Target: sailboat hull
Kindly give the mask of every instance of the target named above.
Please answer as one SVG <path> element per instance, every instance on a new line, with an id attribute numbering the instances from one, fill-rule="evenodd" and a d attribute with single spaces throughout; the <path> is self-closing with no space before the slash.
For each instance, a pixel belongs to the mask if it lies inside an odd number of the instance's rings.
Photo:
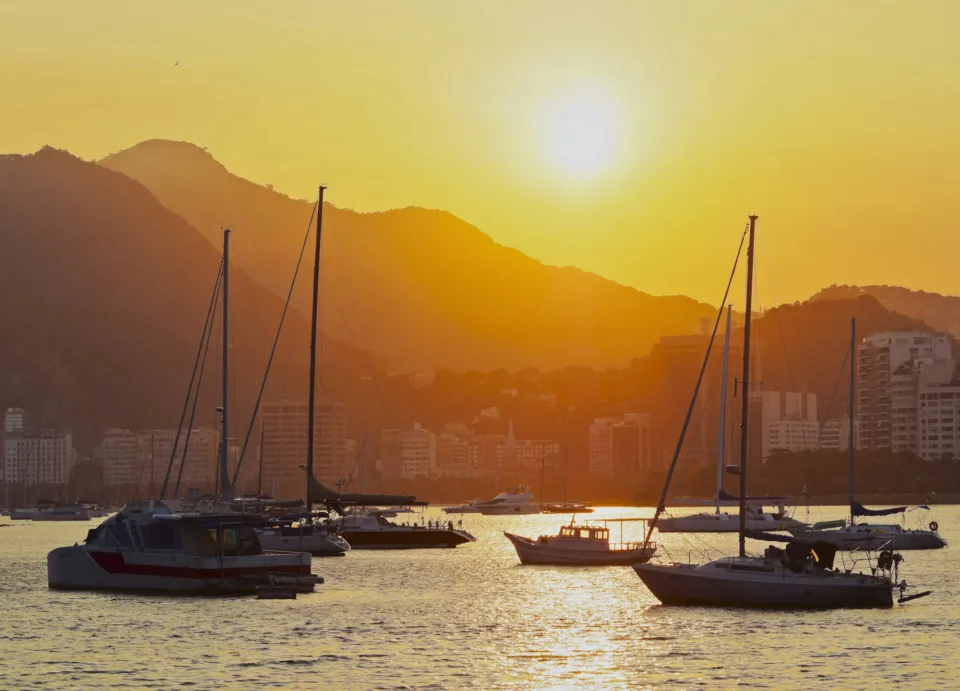
<path id="1" fill-rule="evenodd" d="M 837 574 L 829 572 L 824 575 L 797 574 L 781 569 L 760 570 L 761 566 L 740 568 L 733 570 L 712 562 L 702 566 L 637 564 L 634 569 L 642 581 L 660 602 L 667 605 L 687 605 L 781 609 L 823 609 L 891 607 L 893 603 L 892 585 L 888 581 L 868 576 Z M 757 568 L 752 574 L 748 568 Z"/>
<path id="2" fill-rule="evenodd" d="M 667 518 L 661 518 L 657 524 L 657 529 L 662 533 L 674 532 L 683 533 L 735 533 L 739 531 L 739 515 L 720 513 L 718 514 L 700 514 Z M 750 530 L 760 530 L 772 532 L 806 527 L 804 523 L 787 517 L 776 519 L 766 513 L 764 519 L 748 518 L 744 527 Z"/>
<path id="3" fill-rule="evenodd" d="M 946 542 L 937 532 L 918 530 L 897 530 L 899 526 L 879 531 L 871 529 L 810 530 L 798 529 L 790 531 L 793 536 L 803 539 L 823 541 L 837 546 L 844 550 L 864 549 L 869 550 L 891 549 L 896 550 L 918 550 L 939 549 L 947 546 Z"/>

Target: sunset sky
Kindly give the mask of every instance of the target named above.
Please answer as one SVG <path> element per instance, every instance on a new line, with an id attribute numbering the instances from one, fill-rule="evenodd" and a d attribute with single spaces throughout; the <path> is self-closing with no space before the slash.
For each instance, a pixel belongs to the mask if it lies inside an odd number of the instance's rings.
<path id="1" fill-rule="evenodd" d="M 758 277 L 763 305 L 804 298 L 829 283 L 888 283 L 954 294 L 960 292 L 957 171 L 960 160 L 960 3 L 943 2 L 736 2 L 429 1 L 133 2 L 5 0 L 0 6 L 0 152 L 26 153 L 48 144 L 94 159 L 149 138 L 185 140 L 204 146 L 233 172 L 298 197 L 311 197 L 321 175 L 333 204 L 365 211 L 415 205 L 449 210 L 494 237 L 550 264 L 575 265 L 652 293 L 683 293 L 717 304 L 745 216 L 757 212 L 762 234 Z"/>

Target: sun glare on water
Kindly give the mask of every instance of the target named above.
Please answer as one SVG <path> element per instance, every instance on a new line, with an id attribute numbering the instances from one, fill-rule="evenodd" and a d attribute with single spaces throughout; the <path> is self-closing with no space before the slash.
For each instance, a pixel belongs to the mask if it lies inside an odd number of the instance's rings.
<path id="1" fill-rule="evenodd" d="M 567 176 L 580 179 L 593 177 L 610 167 L 614 161 L 620 141 L 620 110 L 618 102 L 608 90 L 597 84 L 579 84 L 560 93 L 541 104 L 537 111 L 534 124 L 540 141 L 542 153 L 555 169 Z"/>

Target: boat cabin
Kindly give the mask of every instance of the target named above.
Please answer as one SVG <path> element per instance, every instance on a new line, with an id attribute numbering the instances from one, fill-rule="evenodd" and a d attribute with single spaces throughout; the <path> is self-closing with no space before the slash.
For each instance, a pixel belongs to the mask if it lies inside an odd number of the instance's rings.
<path id="1" fill-rule="evenodd" d="M 570 525 L 561 527 L 558 537 L 562 538 L 594 540 L 600 540 L 605 542 L 609 542 L 609 529 L 605 527 L 595 526 L 580 526 Z"/>

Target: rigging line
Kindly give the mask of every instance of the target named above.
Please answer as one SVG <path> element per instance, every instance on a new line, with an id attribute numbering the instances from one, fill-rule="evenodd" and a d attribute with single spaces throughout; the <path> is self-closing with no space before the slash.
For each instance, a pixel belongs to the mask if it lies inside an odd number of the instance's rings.
<path id="1" fill-rule="evenodd" d="M 351 483 L 359 461 L 365 452 L 368 441 L 368 436 L 365 436 L 362 444 L 349 473 L 344 486 L 344 490 L 348 489 Z"/>
<path id="2" fill-rule="evenodd" d="M 194 425 L 197 407 L 201 392 L 201 388 L 208 354 L 214 335 L 214 329 L 211 328 L 208 333 L 198 376 L 197 386 L 194 396 L 190 417 L 187 428 L 187 433 L 181 457 L 181 460 L 174 489 L 174 497 L 178 493 L 187 459 L 187 455 Z M 218 304 L 219 291 L 222 286 L 222 281 L 218 286 L 214 297 L 215 309 L 211 319 L 216 320 L 216 315 Z"/>
<path id="3" fill-rule="evenodd" d="M 704 395 L 703 404 L 696 422 L 693 429 L 693 435 L 694 437 L 701 432 L 703 419 L 707 409 L 714 383 L 712 379 L 709 379 L 707 388 Z M 685 457 L 679 465 L 680 471 L 678 474 L 675 485 L 680 486 L 688 469 L 693 449 L 693 444 L 688 444 Z M 706 452 L 701 442 L 700 449 L 702 454 Z"/>
<path id="4" fill-rule="evenodd" d="M 644 542 L 644 548 L 648 545 L 658 519 L 664 508 L 671 481 L 678 461 L 682 446 L 693 412 L 697 397 L 709 359 L 709 357 L 726 304 L 749 228 L 749 223 L 744 228 L 732 270 L 719 308 L 700 371 L 678 440 L 674 454 L 654 516 L 648 525 L 648 529 Z"/>
<path id="5" fill-rule="evenodd" d="M 189 383 L 172 449 L 170 458 L 159 494 L 159 499 L 163 499 L 167 488 L 178 448 L 182 429 L 198 370 L 208 329 L 212 328 L 212 316 L 215 311 L 217 295 L 222 278 L 223 259 L 221 259 L 217 273 L 214 287 L 201 334 L 193 369 Z"/>
<path id="6" fill-rule="evenodd" d="M 247 450 L 254 425 L 258 415 L 267 380 L 271 369 L 284 322 L 290 306 L 298 275 L 301 267 L 304 254 L 311 234 L 313 222 L 317 211 L 317 203 L 314 203 L 304 238 L 284 305 L 275 337 L 267 362 L 264 374 L 245 435 L 234 473 L 233 482 L 236 483 Z"/>
<path id="7" fill-rule="evenodd" d="M 763 266 L 771 296 L 771 303 L 776 314 L 778 328 L 786 366 L 792 392 L 799 392 L 796 384 L 787 347 L 787 343 L 781 315 L 782 309 L 777 307 L 775 293 L 769 267 L 772 262 L 772 255 Z M 802 341 L 802 329 L 799 336 L 801 343 L 801 352 L 806 353 L 807 351 Z"/>

